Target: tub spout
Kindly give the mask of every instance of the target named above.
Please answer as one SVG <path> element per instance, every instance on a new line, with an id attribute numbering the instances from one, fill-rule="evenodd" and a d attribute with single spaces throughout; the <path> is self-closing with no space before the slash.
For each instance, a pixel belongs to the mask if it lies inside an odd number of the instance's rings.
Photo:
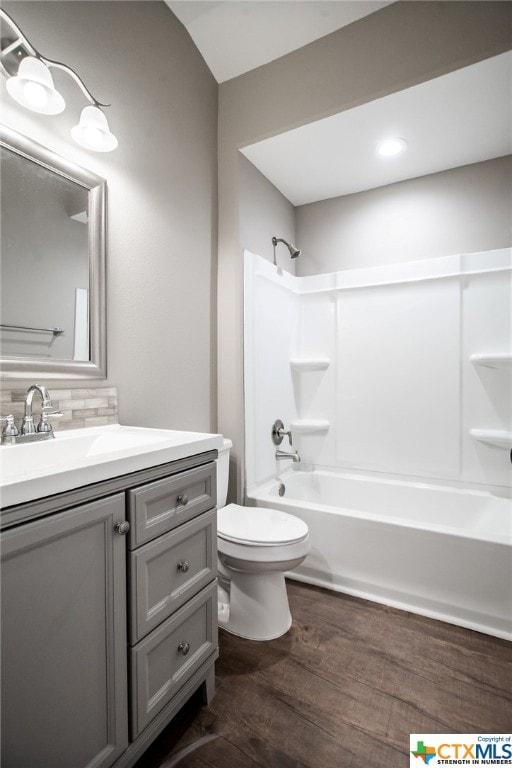
<path id="1" fill-rule="evenodd" d="M 277 449 L 275 455 L 276 460 L 283 459 L 288 459 L 294 462 L 300 462 L 301 460 L 300 456 L 297 451 L 291 452 L 287 452 Z"/>

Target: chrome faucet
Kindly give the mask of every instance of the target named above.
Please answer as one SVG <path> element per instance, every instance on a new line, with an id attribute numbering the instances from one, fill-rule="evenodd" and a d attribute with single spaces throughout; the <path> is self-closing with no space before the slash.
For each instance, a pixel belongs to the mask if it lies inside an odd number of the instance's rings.
<path id="1" fill-rule="evenodd" d="M 43 385 L 35 384 L 29 387 L 25 400 L 25 413 L 21 427 L 21 433 L 24 435 L 37 433 L 33 418 L 32 409 L 32 403 L 35 392 L 39 392 L 42 400 L 42 411 L 43 415 L 53 408 L 52 400 L 48 391 Z M 43 432 L 48 432 L 48 429 L 42 429 Z"/>
<path id="2" fill-rule="evenodd" d="M 289 459 L 295 462 L 300 462 L 301 460 L 300 456 L 297 451 L 291 452 L 287 452 L 277 449 L 275 455 L 276 460 L 285 459 Z"/>
<path id="3" fill-rule="evenodd" d="M 49 420 L 49 416 L 62 416 L 61 412 L 52 411 L 53 406 L 49 391 L 42 385 L 36 384 L 29 387 L 25 400 L 25 411 L 21 426 L 21 430 L 19 432 L 14 421 L 14 417 L 10 415 L 0 420 L 8 422 L 7 423 L 2 433 L 1 442 L 5 444 L 13 444 L 43 440 L 54 437 L 53 428 Z M 40 394 L 42 402 L 42 407 L 41 418 L 36 428 L 34 421 L 32 410 L 33 397 L 36 392 Z"/>

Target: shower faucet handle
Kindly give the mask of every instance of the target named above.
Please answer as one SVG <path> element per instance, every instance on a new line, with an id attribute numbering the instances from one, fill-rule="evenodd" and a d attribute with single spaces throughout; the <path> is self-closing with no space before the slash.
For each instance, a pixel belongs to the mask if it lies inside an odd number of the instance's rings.
<path id="1" fill-rule="evenodd" d="M 280 445 L 285 436 L 288 436 L 290 446 L 292 446 L 292 435 L 291 430 L 285 430 L 284 425 L 282 421 L 278 419 L 274 423 L 272 427 L 272 432 L 271 434 L 274 445 Z"/>

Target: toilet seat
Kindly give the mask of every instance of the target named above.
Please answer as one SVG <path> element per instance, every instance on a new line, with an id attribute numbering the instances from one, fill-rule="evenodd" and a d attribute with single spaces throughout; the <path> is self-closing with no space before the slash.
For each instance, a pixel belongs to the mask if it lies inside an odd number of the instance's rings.
<path id="1" fill-rule="evenodd" d="M 308 525 L 301 519 L 277 509 L 258 507 L 250 508 L 235 504 L 230 504 L 218 510 L 217 519 L 217 536 L 225 541 L 259 547 L 276 547 L 300 542 L 308 538 Z"/>

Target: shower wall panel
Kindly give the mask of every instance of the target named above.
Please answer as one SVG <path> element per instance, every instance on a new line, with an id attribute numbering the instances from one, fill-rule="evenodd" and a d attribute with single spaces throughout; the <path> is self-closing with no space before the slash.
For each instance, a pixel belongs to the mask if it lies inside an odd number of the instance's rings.
<path id="1" fill-rule="evenodd" d="M 291 288 L 290 275 L 281 271 L 276 280 L 269 279 L 275 269 L 272 264 L 256 256 L 256 261 L 251 261 L 255 268 L 246 269 L 245 276 L 244 315 L 244 351 L 245 373 L 244 381 L 246 456 L 246 481 L 248 485 L 268 479 L 275 474 L 275 448 L 271 439 L 272 425 L 278 418 L 286 422 L 295 416 L 293 385 L 290 373 L 290 350 L 298 330 L 299 318 L 299 297 Z"/>
<path id="2" fill-rule="evenodd" d="M 458 278 L 451 278 L 378 286 L 342 291 L 338 294 L 337 331 L 336 442 L 336 465 L 412 475 L 456 478 L 459 474 L 460 394 L 460 286 Z"/>
<path id="3" fill-rule="evenodd" d="M 278 417 L 293 433 L 293 449 L 299 452 L 302 462 L 293 468 L 330 467 L 496 486 L 509 486 L 512 433 L 512 249 L 501 250 L 298 278 L 251 253 L 245 255 L 245 390 L 247 486 L 262 483 L 292 464 L 276 460 L 270 430 Z M 280 448 L 290 449 L 286 437 Z"/>
<path id="4" fill-rule="evenodd" d="M 487 267 L 493 271 L 468 275 L 462 279 L 463 289 L 462 294 L 463 302 L 462 409 L 463 419 L 461 441 L 463 480 L 491 484 L 504 484 L 510 482 L 510 464 L 505 446 L 477 439 L 471 434 L 471 430 L 478 429 L 500 433 L 507 430 L 512 434 L 512 272 L 502 270 L 503 262 L 486 257 Z M 491 355 L 488 364 L 477 363 L 478 355 Z"/>

